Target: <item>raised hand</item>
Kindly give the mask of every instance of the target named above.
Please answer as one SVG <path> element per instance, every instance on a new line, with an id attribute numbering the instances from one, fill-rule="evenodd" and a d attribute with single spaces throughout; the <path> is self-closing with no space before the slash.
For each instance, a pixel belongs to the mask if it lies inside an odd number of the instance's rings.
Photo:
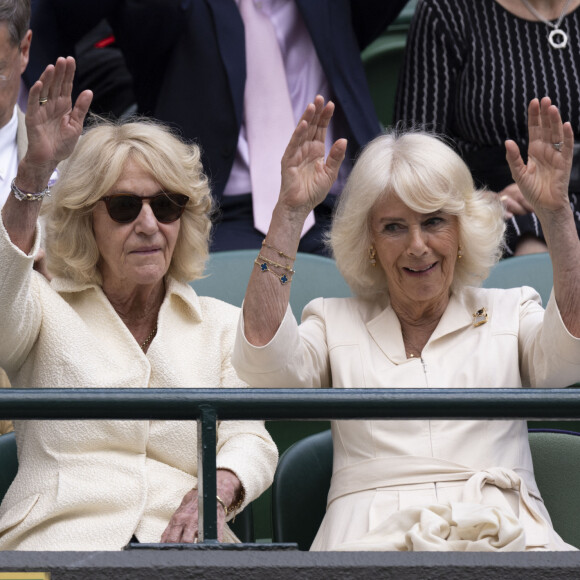
<path id="1" fill-rule="evenodd" d="M 554 212 L 560 210 L 569 210 L 568 185 L 572 163 L 574 138 L 572 128 L 569 122 L 563 124 L 557 107 L 553 105 L 548 97 L 544 97 L 540 103 L 537 98 L 531 101 L 528 110 L 528 130 L 529 134 L 528 163 L 524 164 L 517 145 L 513 140 L 506 141 L 507 159 L 515 182 L 540 219 L 545 212 Z"/>
<path id="2" fill-rule="evenodd" d="M 92 91 L 85 91 L 79 95 L 73 109 L 71 96 L 76 65 L 73 57 L 61 58 L 53 65 L 49 65 L 29 91 L 29 96 L 26 115 L 26 124 L 29 142 L 26 160 L 30 165 L 53 170 L 56 165 L 71 154 L 82 132 L 84 119 L 88 111 L 92 98 Z"/>
<path id="3" fill-rule="evenodd" d="M 345 155 L 347 143 L 345 139 L 339 139 L 333 145 L 325 162 L 325 141 L 327 128 L 334 111 L 334 105 L 331 101 L 325 104 L 323 97 L 318 95 L 313 102 L 308 105 L 290 140 L 282 159 L 282 183 L 279 203 L 283 204 L 289 209 L 303 211 L 305 216 L 317 205 L 323 201 L 335 180 Z"/>
<path id="4" fill-rule="evenodd" d="M 73 79 L 75 70 L 75 60 L 71 57 L 58 59 L 55 65 L 49 65 L 42 74 L 40 78 L 30 89 L 26 115 L 25 119 L 28 137 L 28 150 L 20 161 L 14 183 L 20 190 L 29 193 L 39 193 L 45 190 L 51 175 L 59 162 L 68 157 L 72 152 L 82 132 L 84 119 L 88 111 L 92 98 L 92 91 L 84 91 L 78 98 L 73 109 L 71 96 Z M 36 224 L 42 201 L 19 201 L 11 194 L 2 209 L 2 220 L 13 243 L 27 254 L 33 247 Z"/>

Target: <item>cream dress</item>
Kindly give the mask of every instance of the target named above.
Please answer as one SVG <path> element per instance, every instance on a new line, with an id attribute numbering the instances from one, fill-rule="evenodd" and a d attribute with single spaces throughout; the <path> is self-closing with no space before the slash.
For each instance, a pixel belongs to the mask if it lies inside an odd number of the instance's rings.
<path id="1" fill-rule="evenodd" d="M 334 467 L 326 514 L 311 550 L 572 550 L 553 529 L 535 482 L 526 421 L 379 420 L 333 421 Z M 470 288 L 452 296 L 444 314 L 419 359 L 406 359 L 399 321 L 390 305 L 356 299 L 315 299 L 306 308 L 299 328 L 289 311 L 274 339 L 265 347 L 254 347 L 245 340 L 241 319 L 232 362 L 239 375 L 253 387 L 413 388 L 564 387 L 580 380 L 580 341 L 569 334 L 563 324 L 552 294 L 545 313 L 536 292 L 530 288 L 506 290 Z M 484 306 L 488 314 L 487 323 L 475 327 L 473 314 Z"/>

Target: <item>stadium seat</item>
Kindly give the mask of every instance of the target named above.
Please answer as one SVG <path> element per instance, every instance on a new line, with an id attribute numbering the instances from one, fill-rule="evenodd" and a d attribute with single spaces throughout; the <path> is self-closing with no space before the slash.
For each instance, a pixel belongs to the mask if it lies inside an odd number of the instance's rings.
<path id="1" fill-rule="evenodd" d="M 406 32 L 398 32 L 381 36 L 364 50 L 361 55 L 369 87 L 377 115 L 383 127 L 391 126 L 393 118 L 399 71 L 402 64 L 406 40 Z"/>
<path id="2" fill-rule="evenodd" d="M 297 442 L 284 452 L 279 461 L 272 488 L 272 508 L 273 542 L 297 543 L 300 550 L 309 550 L 325 513 L 327 498 L 332 472 L 332 439 L 330 429 L 303 439 Z"/>
<path id="3" fill-rule="evenodd" d="M 542 302 L 545 308 L 548 301 L 553 285 L 553 274 L 551 260 L 548 253 L 540 253 L 520 256 L 516 256 L 502 260 L 493 267 L 488 278 L 483 282 L 483 287 L 488 288 L 508 288 L 525 286 L 530 286 L 536 289 L 542 298 Z"/>
<path id="4" fill-rule="evenodd" d="M 417 0 L 409 0 L 397 18 L 386 30 L 383 34 L 362 51 L 361 55 L 369 87 L 377 115 L 384 128 L 392 124 L 399 72 L 402 65 L 408 30 L 417 4 Z"/>
<path id="5" fill-rule="evenodd" d="M 16 475 L 18 468 L 18 463 L 16 442 L 14 432 L 11 432 L 0 436 L 0 502 L 1 502 Z"/>
<path id="6" fill-rule="evenodd" d="M 212 253 L 206 266 L 206 277 L 192 282 L 191 285 L 199 295 L 212 296 L 238 306 L 242 305 L 246 289 L 258 251 L 253 250 L 237 250 Z M 292 280 L 290 303 L 295 316 L 299 321 L 303 308 L 313 299 L 319 297 L 345 297 L 351 295 L 350 289 L 336 267 L 334 260 L 318 255 L 303 253 L 297 253 L 294 269 L 297 271 Z"/>
<path id="7" fill-rule="evenodd" d="M 580 491 L 576 483 L 580 480 L 580 433 L 554 430 L 530 430 L 529 437 L 534 466 L 535 477 L 541 494 L 555 529 L 565 541 L 580 549 L 580 527 L 578 523 L 577 515 L 580 511 Z"/>
<path id="8" fill-rule="evenodd" d="M 273 538 L 275 542 L 297 543 L 300 550 L 308 550 L 312 543 L 324 516 L 332 472 L 332 438 L 329 430 L 300 440 L 286 451 L 280 459 L 272 489 L 273 513 Z M 580 528 L 576 516 L 580 511 L 580 492 L 575 483 L 580 480 L 580 434 L 560 431 L 538 431 L 529 433 L 529 437 L 537 483 L 556 530 L 566 542 L 580 548 Z"/>

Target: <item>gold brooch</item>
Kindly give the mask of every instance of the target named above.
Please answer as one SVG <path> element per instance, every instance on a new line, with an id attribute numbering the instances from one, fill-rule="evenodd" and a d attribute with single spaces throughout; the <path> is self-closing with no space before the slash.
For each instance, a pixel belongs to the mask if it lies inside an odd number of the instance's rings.
<path id="1" fill-rule="evenodd" d="M 474 313 L 473 314 L 474 321 L 473 324 L 475 328 L 484 324 L 488 321 L 488 314 L 484 306 Z"/>

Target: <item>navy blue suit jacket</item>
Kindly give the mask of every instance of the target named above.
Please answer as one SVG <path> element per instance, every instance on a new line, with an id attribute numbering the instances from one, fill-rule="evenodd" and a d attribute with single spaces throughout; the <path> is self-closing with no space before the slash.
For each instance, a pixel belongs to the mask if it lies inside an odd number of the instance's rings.
<path id="1" fill-rule="evenodd" d="M 34 40 L 29 74 L 37 78 L 44 66 L 61 54 L 70 53 L 71 46 L 103 18 L 110 22 L 134 80 L 134 87 L 139 112 L 176 125 L 186 138 L 193 139 L 201 146 L 205 170 L 210 177 L 214 196 L 221 197 L 233 163 L 242 119 L 245 76 L 244 27 L 235 0 L 59 0 L 39 0 L 33 19 Z M 349 133 L 335 136 L 349 138 L 349 155 L 354 156 L 359 149 L 380 132 L 380 125 L 374 109 L 360 57 L 360 51 L 377 37 L 398 14 L 407 0 L 295 0 L 310 33 L 321 64 L 331 87 L 338 117 Z"/>

